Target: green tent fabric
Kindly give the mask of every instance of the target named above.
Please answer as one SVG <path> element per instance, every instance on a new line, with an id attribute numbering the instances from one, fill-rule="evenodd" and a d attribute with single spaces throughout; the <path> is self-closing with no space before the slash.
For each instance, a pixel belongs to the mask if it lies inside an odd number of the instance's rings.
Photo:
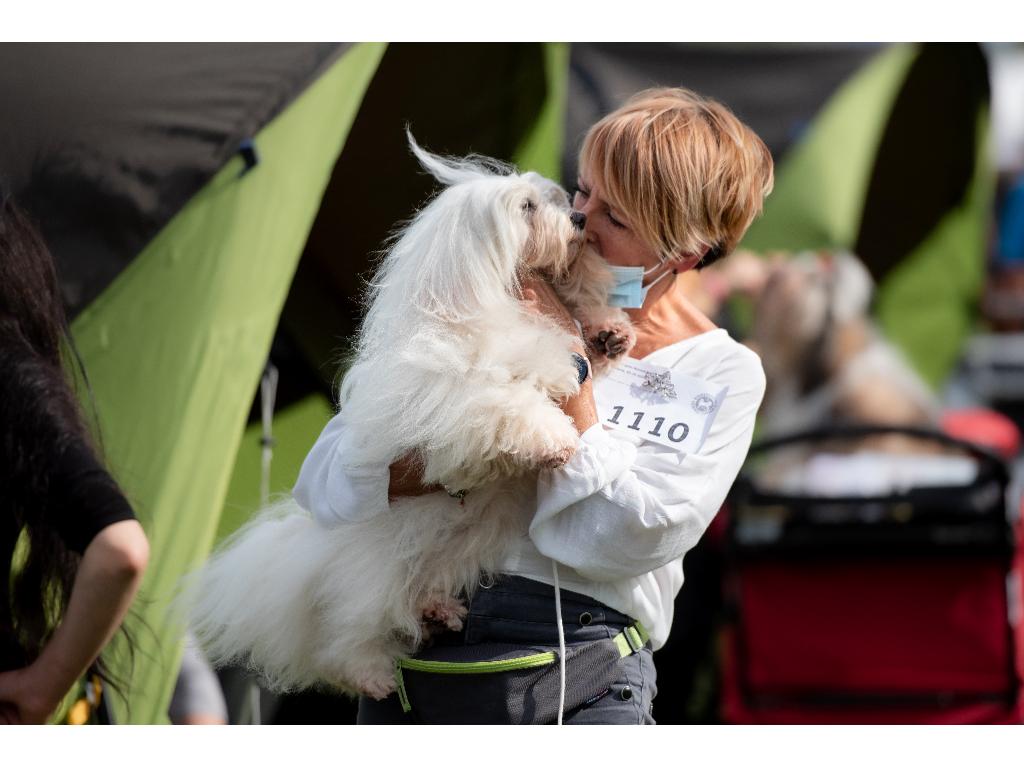
<path id="1" fill-rule="evenodd" d="M 826 248 L 852 248 L 856 239 L 873 162 L 893 102 L 916 54 L 915 45 L 896 45 L 880 53 L 835 93 L 809 128 L 799 144 L 791 150 L 776 172 L 776 184 L 765 205 L 764 215 L 753 224 L 744 239 L 743 246 L 757 251 Z"/>
<path id="2" fill-rule="evenodd" d="M 964 343 L 974 330 L 976 322 L 976 301 L 982 290 L 985 271 L 985 248 L 995 189 L 995 169 L 986 162 L 978 162 L 969 188 L 962 202 L 950 211 L 925 240 L 895 268 L 881 285 L 876 300 L 875 312 L 888 338 L 900 346 L 923 377 L 934 386 L 940 385 L 955 366 Z M 988 158 L 988 112 L 984 111 L 977 116 L 978 158 Z"/>
<path id="3" fill-rule="evenodd" d="M 983 56 L 977 46 L 894 45 L 875 57 L 834 95 L 799 143 L 777 168 L 775 190 L 766 203 L 764 216 L 753 225 L 742 245 L 755 251 L 820 249 L 848 249 L 863 259 L 878 283 L 875 312 L 886 335 L 900 347 L 926 381 L 937 387 L 950 372 L 966 338 L 985 267 L 985 227 L 990 213 L 994 181 L 986 151 L 988 89 Z"/>
<path id="4" fill-rule="evenodd" d="M 127 668 L 122 647 L 113 656 L 117 673 L 131 676 L 128 707 L 114 697 L 119 722 L 164 723 L 178 665 L 181 631 L 167 609 L 181 576 L 205 557 L 214 538 L 231 471 L 249 409 L 285 296 L 330 173 L 385 46 L 379 43 L 354 46 L 254 138 L 262 161 L 242 176 L 243 162 L 232 159 L 171 221 L 115 281 L 75 321 L 72 329 L 92 382 L 108 462 L 138 512 L 151 542 L 151 560 L 130 627 L 138 645 L 133 671 Z"/>
<path id="5" fill-rule="evenodd" d="M 544 46 L 544 60 L 547 95 L 536 121 L 516 150 L 511 160 L 522 169 L 535 171 L 552 179 L 559 180 L 562 154 L 568 86 L 569 62 L 569 45 L 562 43 L 550 43 Z"/>
<path id="6" fill-rule="evenodd" d="M 289 492 L 294 485 L 303 461 L 317 436 L 335 412 L 331 403 L 324 395 L 314 394 L 274 414 L 272 426 L 274 443 L 270 471 L 270 491 L 272 495 Z M 253 424 L 246 429 L 238 450 L 223 511 L 220 517 L 216 539 L 220 541 L 246 522 L 260 505 L 260 486 L 262 470 L 262 429 L 260 424 Z"/>

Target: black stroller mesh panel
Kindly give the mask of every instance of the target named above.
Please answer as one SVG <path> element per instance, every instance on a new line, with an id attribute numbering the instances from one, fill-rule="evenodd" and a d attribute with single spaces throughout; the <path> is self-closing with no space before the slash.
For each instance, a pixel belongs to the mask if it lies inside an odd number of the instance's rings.
<path id="1" fill-rule="evenodd" d="M 747 465 L 730 492 L 730 544 L 745 557 L 785 552 L 793 556 L 828 556 L 838 554 L 868 553 L 879 555 L 1011 554 L 1013 547 L 1012 532 L 1005 513 L 1008 471 L 1004 462 L 987 449 L 936 431 L 921 428 L 867 425 L 838 427 L 810 431 L 760 442 L 750 449 Z M 977 464 L 976 476 L 968 483 L 914 487 L 881 495 L 835 496 L 800 495 L 772 490 L 757 481 L 755 470 L 759 458 L 781 449 L 847 443 L 861 438 L 894 434 L 915 438 L 972 458 Z"/>

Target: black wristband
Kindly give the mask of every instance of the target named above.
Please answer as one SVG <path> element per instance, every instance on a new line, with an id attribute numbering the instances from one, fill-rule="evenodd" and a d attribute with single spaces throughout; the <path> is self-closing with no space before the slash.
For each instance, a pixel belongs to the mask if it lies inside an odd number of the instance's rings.
<path id="1" fill-rule="evenodd" d="M 577 368 L 578 378 L 578 382 L 581 386 L 586 381 L 590 373 L 590 367 L 588 359 L 581 354 L 573 352 L 572 355 L 573 360 Z"/>

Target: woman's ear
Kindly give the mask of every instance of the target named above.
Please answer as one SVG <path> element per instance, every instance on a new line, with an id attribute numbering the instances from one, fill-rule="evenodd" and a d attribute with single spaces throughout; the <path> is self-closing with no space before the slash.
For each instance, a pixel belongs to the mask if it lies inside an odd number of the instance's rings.
<path id="1" fill-rule="evenodd" d="M 683 273 L 692 269 L 698 265 L 704 257 L 706 253 L 692 253 L 688 254 L 683 254 L 673 262 L 673 269 L 675 273 Z"/>

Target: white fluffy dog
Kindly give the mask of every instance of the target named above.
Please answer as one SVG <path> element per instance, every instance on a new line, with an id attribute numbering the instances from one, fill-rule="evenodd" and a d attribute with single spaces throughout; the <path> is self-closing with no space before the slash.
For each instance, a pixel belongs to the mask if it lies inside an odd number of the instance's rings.
<path id="1" fill-rule="evenodd" d="M 534 173 L 522 174 L 487 158 L 442 159 L 421 150 L 409 136 L 411 148 L 423 166 L 446 188 L 414 217 L 388 251 L 370 287 L 370 307 L 360 332 L 354 361 L 341 386 L 341 415 L 357 449 L 354 463 L 385 466 L 412 454 L 421 461 L 423 484 L 469 491 L 461 502 L 444 491 L 396 500 L 389 513 L 330 529 L 321 528 L 291 498 L 269 509 L 231 538 L 194 579 L 191 595 L 193 627 L 214 663 L 240 662 L 260 672 L 273 689 L 290 690 L 322 683 L 380 698 L 393 691 L 393 659 L 414 652 L 425 636 L 424 620 L 459 629 L 466 610 L 456 596 L 471 593 L 482 573 L 498 569 L 510 543 L 526 532 L 537 469 L 563 464 L 577 448 L 577 430 L 555 402 L 578 392 L 578 370 L 571 356 L 572 336 L 548 319 L 526 309 L 518 299 L 520 280 L 533 274 L 546 278 L 582 324 L 597 371 L 630 348 L 634 338 L 625 313 L 605 306 L 611 277 L 602 259 L 584 246 L 582 214 L 571 214 L 565 190 Z"/>

